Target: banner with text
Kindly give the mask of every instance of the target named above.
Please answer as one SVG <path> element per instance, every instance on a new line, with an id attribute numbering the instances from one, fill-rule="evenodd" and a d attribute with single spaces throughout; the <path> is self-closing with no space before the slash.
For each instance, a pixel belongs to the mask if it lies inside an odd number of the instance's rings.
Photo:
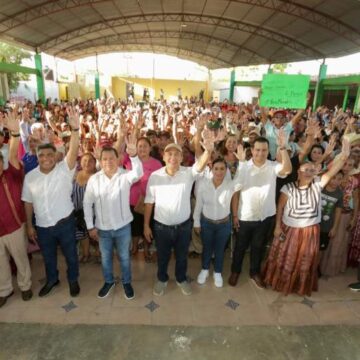
<path id="1" fill-rule="evenodd" d="M 278 108 L 282 108 L 305 109 L 307 102 L 307 95 L 309 88 L 310 80 L 310 76 L 306 75 L 271 74 L 267 74 L 263 76 L 261 88 L 260 106 Z"/>

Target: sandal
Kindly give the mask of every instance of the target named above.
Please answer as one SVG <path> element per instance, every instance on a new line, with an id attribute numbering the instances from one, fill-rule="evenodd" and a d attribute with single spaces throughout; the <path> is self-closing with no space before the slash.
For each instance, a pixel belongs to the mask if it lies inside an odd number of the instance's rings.
<path id="1" fill-rule="evenodd" d="M 85 256 L 84 254 L 79 260 L 79 264 L 80 263 L 84 264 L 89 262 L 90 258 L 90 255 Z"/>

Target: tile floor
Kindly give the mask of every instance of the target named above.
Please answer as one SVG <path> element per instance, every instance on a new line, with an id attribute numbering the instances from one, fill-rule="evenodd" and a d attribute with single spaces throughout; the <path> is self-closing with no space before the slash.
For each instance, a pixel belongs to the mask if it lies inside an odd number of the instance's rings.
<path id="1" fill-rule="evenodd" d="M 226 280 L 223 289 L 214 288 L 211 276 L 205 285 L 201 286 L 192 280 L 193 296 L 184 296 L 176 285 L 174 279 L 174 260 L 171 260 L 169 271 L 170 280 L 165 295 L 158 298 L 151 293 L 156 276 L 156 264 L 148 264 L 144 262 L 142 252 L 132 259 L 133 285 L 136 296 L 134 300 L 129 301 L 124 298 L 121 284 L 116 286 L 113 292 L 106 299 L 97 299 L 97 293 L 103 283 L 100 264 L 80 264 L 80 280 L 81 292 L 79 297 L 75 298 L 70 297 L 66 280 L 66 269 L 62 255 L 59 254 L 60 286 L 47 297 L 40 299 L 37 295 L 44 281 L 44 272 L 41 255 L 35 254 L 32 263 L 34 298 L 28 302 L 22 302 L 19 290 L 15 286 L 15 294 L 0 311 L 0 322 L 20 323 L 67 324 L 116 324 L 186 326 L 226 326 L 259 325 L 281 326 L 294 325 L 331 325 L 335 324 L 360 325 L 360 294 L 349 291 L 346 286 L 356 278 L 356 270 L 348 269 L 346 273 L 336 277 L 327 279 L 320 279 L 320 289 L 309 298 L 305 298 L 294 295 L 284 296 L 271 290 L 260 290 L 253 285 L 245 274 L 240 277 L 239 284 L 234 288 L 227 285 Z M 195 279 L 200 269 L 200 259 L 189 259 L 189 277 Z M 229 255 L 227 253 L 225 265 L 224 280 L 228 278 L 230 265 Z M 117 260 L 114 261 L 116 273 L 120 273 Z M 249 267 L 245 262 L 244 269 Z"/>

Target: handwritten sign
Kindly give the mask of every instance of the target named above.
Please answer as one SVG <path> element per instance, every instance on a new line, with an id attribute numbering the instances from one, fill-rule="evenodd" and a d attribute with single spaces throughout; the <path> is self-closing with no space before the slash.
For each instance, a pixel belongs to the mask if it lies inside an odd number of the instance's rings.
<path id="1" fill-rule="evenodd" d="M 260 100 L 260 106 L 268 107 L 281 108 L 302 109 L 306 109 L 307 99 L 307 95 L 309 88 L 310 80 L 310 76 L 306 75 L 269 74 L 267 74 L 263 77 L 261 89 L 262 89 Z"/>

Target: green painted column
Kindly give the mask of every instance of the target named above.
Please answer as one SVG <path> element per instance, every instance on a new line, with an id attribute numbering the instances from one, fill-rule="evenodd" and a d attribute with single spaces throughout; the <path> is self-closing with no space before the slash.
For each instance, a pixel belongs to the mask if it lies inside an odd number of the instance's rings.
<path id="1" fill-rule="evenodd" d="M 95 97 L 96 99 L 100 99 L 100 87 L 99 74 L 97 71 L 95 74 Z"/>
<path id="2" fill-rule="evenodd" d="M 324 61 L 320 66 L 318 80 L 316 85 L 313 103 L 313 110 L 316 110 L 317 107 L 320 106 L 323 98 L 323 92 L 324 90 L 322 82 L 326 77 L 327 70 L 327 66 Z"/>
<path id="3" fill-rule="evenodd" d="M 36 53 L 34 57 L 35 61 L 36 74 L 37 88 L 37 94 L 39 101 L 40 99 L 43 104 L 45 104 L 45 85 L 43 75 L 41 54 L 37 53 Z"/>
<path id="4" fill-rule="evenodd" d="M 355 103 L 353 111 L 356 113 L 359 113 L 360 111 L 360 86 L 358 86 L 358 87 Z"/>
<path id="5" fill-rule="evenodd" d="M 235 69 L 233 68 L 231 72 L 230 79 L 230 89 L 229 98 L 230 102 L 233 102 L 234 96 L 235 80 Z"/>
<path id="6" fill-rule="evenodd" d="M 348 87 L 345 89 L 343 102 L 342 107 L 345 112 L 347 104 L 348 100 L 349 92 L 349 87 Z"/>

